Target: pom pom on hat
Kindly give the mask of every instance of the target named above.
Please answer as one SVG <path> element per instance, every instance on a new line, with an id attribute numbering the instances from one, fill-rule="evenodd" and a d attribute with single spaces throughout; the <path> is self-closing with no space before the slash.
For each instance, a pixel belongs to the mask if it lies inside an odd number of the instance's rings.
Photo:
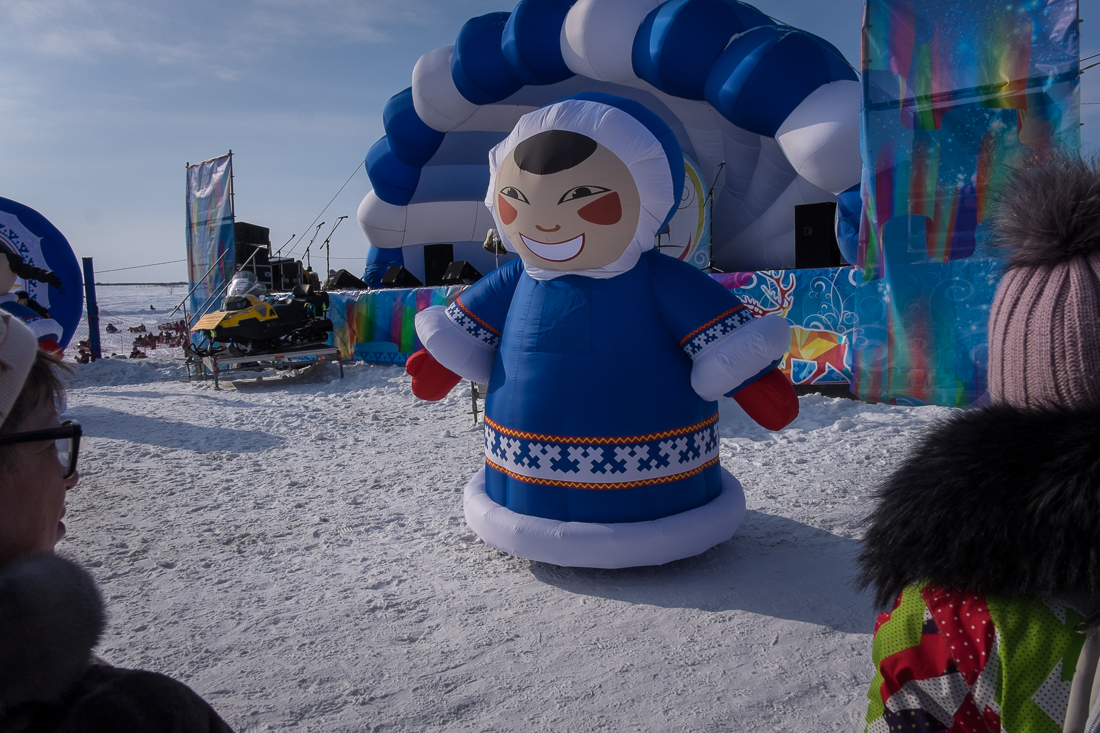
<path id="1" fill-rule="evenodd" d="M 996 245 L 1006 251 L 1008 268 L 998 288 L 990 311 L 988 383 L 991 400 L 1021 408 L 1056 406 L 1071 408 L 1100 405 L 1100 381 L 1095 374 L 1100 361 L 1100 169 L 1096 161 L 1062 154 L 1016 170 L 1000 199 L 994 226 Z"/>
<path id="2" fill-rule="evenodd" d="M 38 351 L 37 339 L 26 325 L 18 319 L 8 314 L 0 314 L 0 425 L 7 418 L 22 389 Z"/>
<path id="3" fill-rule="evenodd" d="M 1060 154 L 1045 160 L 1035 160 L 1014 169 L 1009 182 L 998 199 L 995 223 L 995 244 L 1008 255 L 1008 268 L 1034 266 L 1051 267 L 1100 252 L 1100 174 L 1096 160 L 1086 160 L 1074 155 Z"/>

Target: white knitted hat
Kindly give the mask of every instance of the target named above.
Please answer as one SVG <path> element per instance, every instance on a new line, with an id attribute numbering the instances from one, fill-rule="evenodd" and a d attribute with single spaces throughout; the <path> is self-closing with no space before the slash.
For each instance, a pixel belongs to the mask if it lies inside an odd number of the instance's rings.
<path id="1" fill-rule="evenodd" d="M 38 347 L 37 340 L 29 328 L 20 319 L 5 313 L 0 313 L 0 425 L 7 418 L 23 387 L 37 353 Z"/>

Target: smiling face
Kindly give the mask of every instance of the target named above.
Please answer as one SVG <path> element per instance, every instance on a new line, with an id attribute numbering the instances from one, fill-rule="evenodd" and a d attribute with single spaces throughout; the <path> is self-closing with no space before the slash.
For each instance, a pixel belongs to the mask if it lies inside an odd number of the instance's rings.
<path id="1" fill-rule="evenodd" d="M 632 176 L 626 165 L 611 151 L 583 135 L 560 130 L 535 135 L 514 148 L 505 158 L 496 174 L 496 210 L 505 234 L 524 262 L 543 269 L 568 272 L 604 267 L 618 260 L 631 242 L 637 229 L 640 209 L 640 197 Z"/>

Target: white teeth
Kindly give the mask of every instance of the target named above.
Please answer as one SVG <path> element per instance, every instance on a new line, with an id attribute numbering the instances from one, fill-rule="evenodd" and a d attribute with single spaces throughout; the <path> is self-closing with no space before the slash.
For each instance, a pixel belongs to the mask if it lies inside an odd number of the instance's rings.
<path id="1" fill-rule="evenodd" d="M 561 262 L 569 260 L 578 255 L 584 246 L 584 233 L 573 239 L 559 243 L 545 243 L 532 240 L 524 235 L 520 234 L 522 241 L 531 252 L 542 259 L 555 262 Z"/>

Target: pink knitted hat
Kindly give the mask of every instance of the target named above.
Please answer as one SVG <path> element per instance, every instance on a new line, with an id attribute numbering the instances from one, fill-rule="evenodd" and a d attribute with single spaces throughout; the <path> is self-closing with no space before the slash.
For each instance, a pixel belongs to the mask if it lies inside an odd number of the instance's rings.
<path id="1" fill-rule="evenodd" d="M 1049 160 L 1017 169 L 999 204 L 994 226 L 998 245 L 1008 251 L 1007 271 L 998 288 L 990 311 L 988 384 L 991 400 L 1021 408 L 1052 406 L 1073 408 L 1100 404 L 1100 194 L 1100 171 L 1096 161 L 1060 154 Z"/>
<path id="2" fill-rule="evenodd" d="M 22 389 L 38 351 L 37 339 L 26 325 L 17 318 L 5 313 L 0 313 L 0 425 L 6 419 Z"/>

